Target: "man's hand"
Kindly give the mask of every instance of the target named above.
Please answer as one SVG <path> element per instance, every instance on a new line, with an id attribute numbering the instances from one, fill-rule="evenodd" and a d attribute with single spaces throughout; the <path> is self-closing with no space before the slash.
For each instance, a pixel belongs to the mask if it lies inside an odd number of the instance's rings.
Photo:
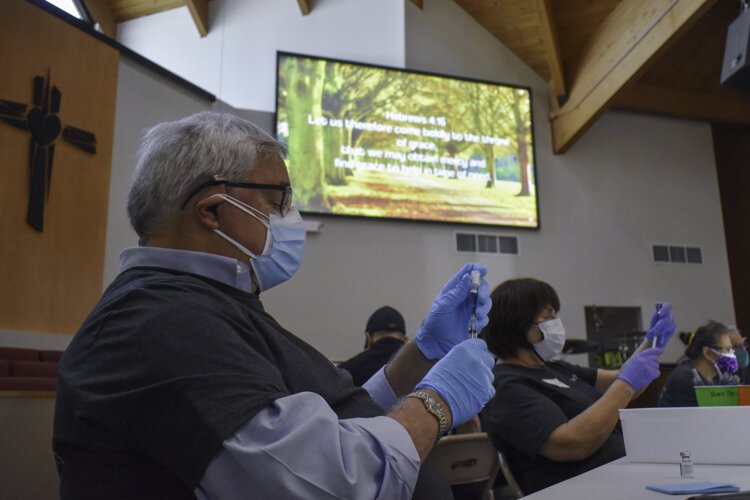
<path id="1" fill-rule="evenodd" d="M 416 389 L 425 388 L 434 390 L 447 404 L 452 417 L 451 429 L 467 421 L 479 413 L 486 403 L 494 396 L 495 392 L 493 385 L 494 377 L 492 370 L 494 359 L 487 349 L 486 343 L 480 339 L 469 339 L 456 346 L 432 368 L 420 382 L 416 385 Z"/>
<path id="2" fill-rule="evenodd" d="M 441 359 L 456 345 L 469 338 L 468 326 L 472 311 L 474 296 L 470 293 L 471 287 L 471 272 L 475 270 L 480 272 L 481 282 L 476 298 L 476 315 L 480 331 L 488 322 L 488 314 L 491 307 L 491 301 L 489 295 L 489 285 L 485 279 L 486 269 L 478 264 L 466 264 L 447 282 L 434 301 L 421 327 L 416 335 L 417 345 L 426 358 L 433 360 Z"/>

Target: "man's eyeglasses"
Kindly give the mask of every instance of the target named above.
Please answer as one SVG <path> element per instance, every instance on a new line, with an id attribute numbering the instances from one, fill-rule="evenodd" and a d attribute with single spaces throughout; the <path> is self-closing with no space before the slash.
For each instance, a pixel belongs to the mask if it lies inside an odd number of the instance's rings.
<path id="1" fill-rule="evenodd" d="M 287 214 L 292 204 L 293 191 L 290 185 L 237 182 L 233 182 L 224 180 L 217 179 L 202 183 L 189 193 L 180 207 L 180 209 L 184 209 L 188 202 L 197 194 L 205 188 L 216 185 L 223 184 L 229 187 L 238 188 L 275 190 L 282 192 L 282 198 L 279 204 L 279 212 L 282 217 Z"/>

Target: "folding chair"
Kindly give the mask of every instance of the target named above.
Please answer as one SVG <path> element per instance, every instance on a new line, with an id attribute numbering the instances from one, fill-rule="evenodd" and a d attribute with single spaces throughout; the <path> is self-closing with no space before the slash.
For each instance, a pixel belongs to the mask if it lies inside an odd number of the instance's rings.
<path id="1" fill-rule="evenodd" d="M 493 485 L 498 471 L 501 465 L 498 453 L 486 433 L 472 433 L 447 436 L 440 439 L 426 460 L 437 467 L 451 485 L 487 481 L 481 498 L 485 500 L 494 500 Z"/>
<path id="2" fill-rule="evenodd" d="M 497 451 L 498 458 L 501 471 L 507 483 L 510 488 L 512 493 L 519 499 L 524 496 L 519 484 L 513 475 L 510 469 L 508 462 L 500 451 Z"/>

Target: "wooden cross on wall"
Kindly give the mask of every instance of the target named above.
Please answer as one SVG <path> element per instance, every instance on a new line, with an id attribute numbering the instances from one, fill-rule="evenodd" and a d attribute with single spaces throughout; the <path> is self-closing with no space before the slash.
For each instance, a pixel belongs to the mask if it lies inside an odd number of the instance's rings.
<path id="1" fill-rule="evenodd" d="M 33 80 L 33 98 L 34 106 L 27 112 L 27 104 L 0 99 L 0 120 L 22 130 L 29 131 L 31 135 L 29 166 L 30 176 L 29 202 L 26 222 L 39 232 L 43 232 L 45 200 L 49 195 L 55 146 L 54 142 L 61 135 L 64 140 L 84 151 L 92 154 L 96 154 L 96 138 L 93 133 L 71 126 L 63 126 L 58 115 L 61 105 L 61 91 L 55 86 L 50 87 L 50 72 L 46 78 L 37 75 Z"/>

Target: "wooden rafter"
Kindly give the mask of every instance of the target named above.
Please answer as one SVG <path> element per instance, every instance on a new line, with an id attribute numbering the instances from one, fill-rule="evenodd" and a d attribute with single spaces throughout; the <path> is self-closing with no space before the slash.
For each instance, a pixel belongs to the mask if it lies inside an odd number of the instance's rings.
<path id="1" fill-rule="evenodd" d="M 112 38 L 116 38 L 117 28 L 117 23 L 106 1 L 104 0 L 83 0 L 84 5 L 93 19 L 94 22 L 99 24 L 102 33 Z"/>
<path id="2" fill-rule="evenodd" d="M 298 0 L 299 7 L 303 15 L 307 15 L 310 13 L 311 9 L 310 4 L 310 0 Z"/>
<path id="3" fill-rule="evenodd" d="M 595 33 L 582 57 L 576 73 L 569 80 L 569 99 L 559 110 L 551 113 L 554 152 L 559 154 L 564 152 L 607 108 L 619 91 L 636 80 L 677 37 L 707 10 L 717 0 L 622 0 Z"/>
<path id="4" fill-rule="evenodd" d="M 651 85 L 637 84 L 620 91 L 612 103 L 612 107 L 633 111 L 653 113 L 676 117 L 716 122 L 728 122 L 750 124 L 750 96 L 730 96 L 711 94 L 705 92 L 667 87 L 659 87 Z"/>
<path id="5" fill-rule="evenodd" d="M 185 6 L 185 0 L 106 0 L 115 19 L 118 23 L 137 18 Z"/>
<path id="6" fill-rule="evenodd" d="M 201 37 L 205 37 L 208 32 L 208 25 L 209 15 L 208 0 L 185 0 L 194 22 L 199 32 Z"/>
<path id="7" fill-rule="evenodd" d="M 423 0 L 411 0 L 411 2 L 421 10 L 423 10 Z"/>
<path id="8" fill-rule="evenodd" d="M 535 1 L 539 22 L 539 30 L 543 43 L 548 63 L 550 76 L 550 88 L 557 97 L 566 95 L 566 91 L 565 78 L 560 48 L 551 8 L 550 0 L 537 0 Z"/>

